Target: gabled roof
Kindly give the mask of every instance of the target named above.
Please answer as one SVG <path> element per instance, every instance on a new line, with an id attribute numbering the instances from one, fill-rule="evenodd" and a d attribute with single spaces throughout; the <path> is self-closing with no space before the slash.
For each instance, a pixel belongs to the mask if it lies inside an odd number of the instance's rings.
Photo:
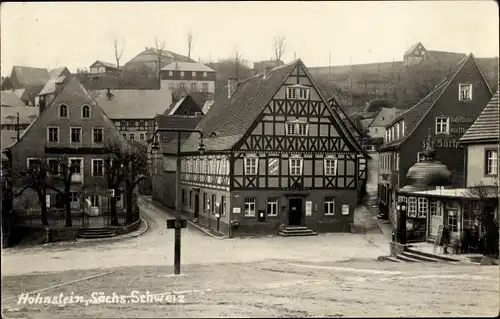
<path id="1" fill-rule="evenodd" d="M 90 91 L 102 109 L 111 119 L 153 119 L 158 115 L 163 114 L 168 107 L 172 104 L 172 96 L 170 90 L 111 90 L 110 93 L 112 94 L 111 98 L 108 97 L 107 90 Z"/>
<path id="2" fill-rule="evenodd" d="M 30 132 L 30 130 L 40 129 L 40 126 L 46 124 L 43 121 L 52 116 L 51 111 L 61 103 L 69 104 L 73 103 L 78 105 L 78 107 L 83 104 L 88 104 L 99 109 L 99 111 L 93 110 L 92 112 L 94 121 L 95 120 L 94 116 L 101 116 L 101 123 L 106 131 L 105 138 L 115 140 L 124 145 L 128 142 L 127 141 L 116 128 L 105 113 L 102 110 L 92 97 L 81 84 L 76 77 L 69 77 L 68 82 L 52 102 L 45 109 L 28 127 L 22 134 L 17 142 L 10 146 L 9 149 L 17 146 Z"/>
<path id="3" fill-rule="evenodd" d="M 67 72 L 70 73 L 69 70 L 67 70 L 67 67 L 58 67 L 60 68 L 56 68 L 49 71 L 50 78 L 54 78 L 62 76 L 62 75 L 65 70 L 69 71 Z"/>
<path id="4" fill-rule="evenodd" d="M 464 135 L 460 138 L 460 142 L 465 143 L 472 143 L 482 141 L 489 141 L 498 143 L 499 139 L 500 114 L 499 109 L 499 90 L 495 94 L 472 125 L 469 128 Z"/>
<path id="5" fill-rule="evenodd" d="M 292 72 L 297 67 L 301 67 L 311 80 L 314 87 L 318 92 L 328 110 L 331 110 L 331 106 L 324 99 L 315 85 L 310 74 L 300 59 L 298 59 L 288 64 L 273 68 L 265 77 L 260 73 L 243 81 L 237 84 L 235 89 L 230 98 L 227 93 L 220 93 L 216 98 L 216 102 L 210 109 L 197 126 L 197 129 L 203 131 L 206 137 L 204 141 L 208 149 L 212 151 L 218 151 L 229 150 L 242 138 L 273 97 L 278 91 Z M 340 118 L 336 111 L 332 112 L 334 120 L 342 131 L 338 133 L 345 135 L 351 144 L 361 152 L 361 148 L 348 129 Z M 196 150 L 199 143 L 198 135 L 193 133 L 183 146 L 184 151 L 191 151 Z"/>
<path id="6" fill-rule="evenodd" d="M 370 124 L 369 127 L 385 127 L 399 116 L 406 111 L 394 108 L 381 108 L 378 113 Z"/>
<path id="7" fill-rule="evenodd" d="M 114 68 L 116 69 L 117 68 L 116 64 L 111 63 L 102 61 L 101 60 L 97 60 L 91 65 L 89 66 L 92 67 L 97 64 L 101 64 L 107 67 Z"/>
<path id="8" fill-rule="evenodd" d="M 0 95 L 1 97 L 1 103 L 2 109 L 4 106 L 13 107 L 24 107 L 25 105 L 21 100 L 19 96 L 16 94 L 10 91 L 1 91 Z M 3 113 L 2 116 L 3 118 Z"/>
<path id="9" fill-rule="evenodd" d="M 386 126 L 390 126 L 400 120 L 404 120 L 405 126 L 405 130 L 407 133 L 404 137 L 398 140 L 390 142 L 381 146 L 380 150 L 393 147 L 398 147 L 406 142 L 433 107 L 436 104 L 452 82 L 468 61 L 472 59 L 482 76 L 482 74 L 475 60 L 474 56 L 470 54 L 458 64 L 455 67 L 445 78 L 442 82 L 437 85 L 430 93 L 415 105 Z M 490 92 L 491 90 L 486 80 L 483 75 L 483 79 Z"/>
<path id="10" fill-rule="evenodd" d="M 26 106 L 12 107 L 5 107 L 1 106 L 1 124 L 16 124 L 17 118 L 17 114 L 19 114 L 19 124 L 21 125 L 30 124 L 38 117 L 39 113 L 39 108 L 37 107 Z M 3 135 L 3 130 L 2 133 Z"/>
<path id="11" fill-rule="evenodd" d="M 39 96 L 47 94 L 51 94 L 55 92 L 56 88 L 56 84 L 60 84 L 64 82 L 66 78 L 65 76 L 61 76 L 59 77 L 51 78 L 51 79 L 47 81 L 47 82 L 43 88 L 38 94 Z"/>
<path id="12" fill-rule="evenodd" d="M 193 71 L 202 72 L 215 72 L 214 70 L 205 65 L 201 63 L 195 62 L 177 62 L 177 61 L 169 64 L 161 69 L 163 71 L 176 71 L 195 72 Z"/>
<path id="13" fill-rule="evenodd" d="M 420 43 L 422 42 L 419 42 L 415 44 L 410 47 L 404 54 L 405 55 L 409 54 L 410 53 L 416 48 L 420 45 L 423 47 L 424 46 Z"/>
<path id="14" fill-rule="evenodd" d="M 42 85 L 37 85 L 29 86 L 24 89 L 23 90 L 21 95 L 20 98 L 22 101 L 27 102 L 34 100 L 35 98 L 43 88 L 46 85 L 44 84 Z"/>
<path id="15" fill-rule="evenodd" d="M 1 133 L 1 139 L 0 141 L 1 145 L 0 145 L 2 153 L 2 161 L 4 155 L 3 151 L 14 144 L 17 140 L 17 131 L 13 130 L 2 130 Z"/>
<path id="16" fill-rule="evenodd" d="M 11 77 L 15 73 L 18 83 L 23 86 L 40 85 L 44 85 L 50 77 L 48 70 L 44 68 L 39 68 L 23 66 L 14 66 L 12 72 Z"/>
<path id="17" fill-rule="evenodd" d="M 159 50 L 155 48 L 147 48 L 125 64 L 126 65 L 133 64 L 152 63 L 150 62 L 157 63 Z M 162 62 L 167 59 L 170 61 L 173 60 L 181 62 L 195 62 L 194 60 L 182 55 L 166 50 L 161 50 L 161 56 L 163 57 Z"/>
<path id="18" fill-rule="evenodd" d="M 430 56 L 432 60 L 441 62 L 450 63 L 457 63 L 461 61 L 463 59 L 467 57 L 467 55 L 463 53 L 450 52 L 440 51 L 427 51 L 428 55 Z"/>

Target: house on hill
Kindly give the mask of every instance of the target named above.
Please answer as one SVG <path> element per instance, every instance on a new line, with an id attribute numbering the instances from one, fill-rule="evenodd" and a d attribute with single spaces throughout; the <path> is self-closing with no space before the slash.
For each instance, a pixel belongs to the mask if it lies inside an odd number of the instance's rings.
<path id="1" fill-rule="evenodd" d="M 146 47 L 144 51 L 141 52 L 136 56 L 126 63 L 124 64 L 123 68 L 125 71 L 142 70 L 147 69 L 151 71 L 158 70 L 158 63 L 159 57 L 161 62 L 160 68 L 162 68 L 173 62 L 189 62 L 194 63 L 196 61 L 187 57 L 168 50 L 162 50 L 161 52 L 155 48 L 150 48 Z"/>
<path id="2" fill-rule="evenodd" d="M 303 233 L 349 231 L 357 200 L 360 158 L 364 156 L 362 148 L 341 119 L 317 89 L 307 69 L 300 59 L 276 68 L 264 74 L 258 74 L 239 83 L 229 82 L 227 94 L 219 94 L 214 104 L 195 128 L 204 132 L 203 142 L 195 132 L 182 143 L 181 184 L 182 192 L 181 208 L 201 224 L 215 231 L 232 236 L 260 233 L 276 233 L 281 227 L 283 235 L 290 234 L 290 226 Z M 164 165 L 162 174 L 153 178 L 153 195 L 156 200 L 172 201 L 160 190 L 176 184 L 172 175 L 176 167 L 175 160 L 177 141 L 173 141 L 162 147 Z M 201 141 L 206 145 L 206 150 L 202 155 L 197 151 Z"/>
<path id="3" fill-rule="evenodd" d="M 98 60 L 97 60 L 89 67 L 90 71 L 90 73 L 89 71 L 91 77 L 97 77 L 107 75 L 117 75 L 121 74 L 120 69 L 117 68 L 116 64 L 111 63 Z"/>
<path id="4" fill-rule="evenodd" d="M 422 43 L 418 42 L 410 47 L 404 54 L 404 61 L 405 65 L 409 66 L 413 65 L 418 64 L 424 61 L 429 62 L 438 62 L 450 64 L 457 64 L 467 56 L 463 53 L 448 52 L 442 51 L 426 50 Z"/>
<path id="5" fill-rule="evenodd" d="M 472 53 L 461 61 L 440 84 L 435 87 L 426 97 L 386 126 L 384 143 L 378 150 L 380 158 L 379 175 L 379 199 L 383 205 L 387 205 L 391 219 L 394 223 L 395 214 L 396 190 L 410 184 L 407 174 L 410 167 L 424 158 L 423 150 L 426 145 L 425 141 L 430 133 L 435 150 L 435 158 L 449 168 L 452 175 L 450 186 L 456 188 L 465 186 L 464 160 L 465 156 L 465 150 L 458 142 L 463 135 L 482 111 L 493 94 Z M 438 186 L 449 186 L 447 185 L 434 185 Z"/>
<path id="6" fill-rule="evenodd" d="M 197 62 L 172 62 L 161 69 L 161 86 L 160 84 L 161 89 L 167 89 L 172 92 L 176 91 L 181 92 L 196 92 L 215 93 L 215 71 L 207 66 Z"/>

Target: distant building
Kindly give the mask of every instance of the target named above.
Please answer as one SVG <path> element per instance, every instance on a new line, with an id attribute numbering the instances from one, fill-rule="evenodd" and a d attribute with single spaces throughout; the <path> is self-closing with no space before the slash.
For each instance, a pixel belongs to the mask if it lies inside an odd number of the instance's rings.
<path id="1" fill-rule="evenodd" d="M 49 71 L 50 78 L 54 78 L 58 77 L 67 76 L 71 75 L 71 73 L 67 67 L 58 67 L 60 68 L 56 68 Z"/>
<path id="2" fill-rule="evenodd" d="M 53 101 L 57 94 L 61 91 L 63 87 L 68 81 L 68 76 L 58 76 L 60 77 L 51 78 L 46 84 L 43 88 L 38 94 L 37 99 L 37 104 L 41 112 Z"/>
<path id="3" fill-rule="evenodd" d="M 14 89 L 19 89 L 32 87 L 43 86 L 50 78 L 48 70 L 43 68 L 39 68 L 22 66 L 14 66 L 11 73 L 10 79 L 12 83 Z"/>
<path id="4" fill-rule="evenodd" d="M 368 134 L 369 134 L 371 138 L 384 138 L 387 125 L 393 121 L 405 111 L 394 108 L 381 108 L 377 114 L 372 120 L 370 124 L 367 126 L 368 130 Z"/>
<path id="5" fill-rule="evenodd" d="M 115 64 L 98 60 L 97 60 L 89 67 L 90 71 L 90 73 L 89 71 L 91 77 L 97 76 L 110 75 L 119 75 L 120 71 Z"/>
<path id="6" fill-rule="evenodd" d="M 270 69 L 271 69 L 278 66 L 284 65 L 284 62 L 280 60 L 264 60 L 266 61 L 262 61 L 254 62 L 254 71 L 256 71 L 256 73 L 263 73 Z"/>
<path id="7" fill-rule="evenodd" d="M 441 51 L 434 51 L 426 50 L 424 46 L 419 42 L 412 46 L 405 52 L 404 57 L 404 63 L 409 66 L 421 63 L 423 61 L 437 62 L 446 63 L 456 64 L 466 57 L 466 54 L 462 53 L 449 52 Z"/>
<path id="8" fill-rule="evenodd" d="M 124 138 L 145 143 L 147 139 L 147 133 L 156 126 L 155 117 L 163 114 L 172 103 L 172 93 L 167 90 L 97 90 L 90 92 L 107 116 L 111 119 Z"/>
<path id="9" fill-rule="evenodd" d="M 1 91 L 0 95 L 1 97 L 1 107 L 22 107 L 26 106 L 21 100 L 18 95 L 10 91 Z"/>
<path id="10" fill-rule="evenodd" d="M 124 71 L 143 70 L 147 70 L 151 71 L 158 70 L 158 60 L 160 60 L 160 68 L 162 68 L 173 62 L 196 62 L 196 61 L 185 56 L 166 50 L 159 51 L 158 49 L 154 48 L 150 48 L 146 47 L 144 51 L 143 51 L 126 63 L 125 63 L 123 67 Z"/>
<path id="11" fill-rule="evenodd" d="M 167 89 L 173 92 L 175 91 L 186 92 L 196 92 L 215 93 L 215 81 L 216 79 L 214 70 L 203 64 L 196 62 L 189 63 L 187 62 L 173 62 L 161 69 L 161 89 Z"/>

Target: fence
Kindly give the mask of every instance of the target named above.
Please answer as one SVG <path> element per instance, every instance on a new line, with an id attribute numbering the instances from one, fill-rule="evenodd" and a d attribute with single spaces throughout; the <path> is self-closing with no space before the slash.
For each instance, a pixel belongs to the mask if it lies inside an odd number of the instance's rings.
<path id="1" fill-rule="evenodd" d="M 108 211 L 104 211 L 98 216 L 90 216 L 84 213 L 83 210 L 73 210 L 71 215 L 72 227 L 75 228 L 106 228 L 111 226 L 112 219 Z M 24 226 L 36 228 L 40 227 L 44 227 L 41 218 L 41 211 L 35 210 L 21 212 L 17 210 L 14 214 L 14 224 L 17 226 Z M 66 227 L 66 214 L 65 209 L 50 209 L 47 213 L 47 220 L 50 228 L 55 228 L 57 229 Z M 118 209 L 117 213 L 118 225 L 127 225 L 127 216 L 125 211 Z M 133 221 L 135 221 L 139 218 L 138 214 L 133 213 Z"/>

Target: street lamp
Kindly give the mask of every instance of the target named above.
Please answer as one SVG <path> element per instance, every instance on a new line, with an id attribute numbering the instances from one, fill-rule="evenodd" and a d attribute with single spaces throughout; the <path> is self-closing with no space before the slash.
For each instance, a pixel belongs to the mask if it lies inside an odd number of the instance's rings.
<path id="1" fill-rule="evenodd" d="M 174 227 L 175 231 L 174 252 L 174 274 L 180 274 L 181 254 L 181 230 L 183 227 L 183 221 L 181 218 L 181 188 L 180 184 L 181 172 L 181 133 L 198 133 L 200 137 L 200 143 L 198 147 L 198 151 L 201 155 L 205 152 L 206 148 L 203 142 L 203 133 L 201 130 L 176 128 L 159 128 L 154 131 L 150 140 L 153 140 L 151 151 L 157 152 L 160 148 L 159 144 L 156 137 L 159 132 L 177 132 L 177 141 L 176 164 L 176 205 L 176 215 Z"/>

